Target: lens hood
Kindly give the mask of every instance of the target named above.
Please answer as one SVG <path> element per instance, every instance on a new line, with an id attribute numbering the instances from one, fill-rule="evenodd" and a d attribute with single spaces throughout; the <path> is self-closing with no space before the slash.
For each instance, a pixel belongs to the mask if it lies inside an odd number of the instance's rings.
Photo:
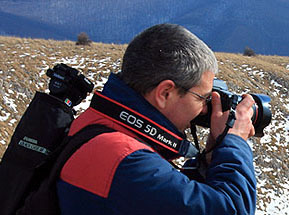
<path id="1" fill-rule="evenodd" d="M 250 94 L 254 99 L 256 103 L 256 107 L 254 113 L 255 116 L 253 120 L 252 119 L 255 130 L 255 135 L 256 137 L 260 137 L 264 136 L 264 132 L 263 131 L 266 126 L 268 126 L 271 121 L 272 115 L 270 108 L 270 102 L 271 100 L 269 96 L 262 94 Z"/>

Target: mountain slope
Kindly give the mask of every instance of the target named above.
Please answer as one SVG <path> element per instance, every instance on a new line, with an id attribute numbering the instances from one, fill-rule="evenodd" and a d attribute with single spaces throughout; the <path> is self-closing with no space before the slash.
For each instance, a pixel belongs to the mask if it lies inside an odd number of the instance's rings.
<path id="1" fill-rule="evenodd" d="M 105 1 L 95 0 L 56 0 L 52 1 L 38 0 L 20 0 L 8 1 L 2 0 L 0 3 L 1 17 L 7 16 L 0 26 L 0 34 L 7 35 L 23 36 L 35 38 L 47 38 L 76 40 L 77 35 L 83 31 L 87 33 L 93 41 L 109 43 L 126 43 L 130 41 L 134 35 L 148 27 L 155 24 L 167 22 L 180 24 L 186 27 L 207 42 L 216 51 L 235 52 L 239 53 L 244 51 L 245 46 L 249 46 L 258 53 L 264 54 L 289 55 L 289 47 L 284 44 L 289 44 L 289 2 L 284 0 L 242 0 L 238 1 L 222 0 L 177 0 L 137 0 L 133 1 L 127 0 L 109 0 Z M 13 25 L 13 23 L 18 23 L 20 17 L 24 18 L 19 32 L 19 25 Z"/>
<path id="2" fill-rule="evenodd" d="M 183 16 L 173 20 L 174 22 L 182 24 L 193 30 L 196 27 L 201 29 L 196 31 L 208 44 L 212 44 L 212 48 L 217 51 L 236 52 L 242 52 L 245 46 L 249 46 L 259 53 L 267 54 L 274 53 L 280 55 L 289 55 L 289 49 L 283 45 L 288 43 L 289 33 L 288 29 L 289 21 L 289 2 L 283 1 L 273 1 L 269 0 L 263 1 L 248 1 L 244 0 L 238 1 L 214 1 L 206 0 L 197 8 L 194 7 L 194 12 L 186 14 Z"/>
<path id="3" fill-rule="evenodd" d="M 246 57 L 239 54 L 221 53 L 216 53 L 220 70 L 218 77 L 226 81 L 231 91 L 237 93 L 262 93 L 271 96 L 272 123 L 266 128 L 264 138 L 251 138 L 250 143 L 253 150 L 256 173 L 258 181 L 258 190 L 257 215 L 277 215 L 289 213 L 289 188 L 288 184 L 289 172 L 289 163 L 288 159 L 289 149 L 289 99 L 288 95 L 289 83 L 289 57 L 267 56 Z M 49 79 L 45 74 L 48 68 L 52 68 L 56 63 L 65 63 L 83 72 L 89 79 L 94 81 L 97 89 L 101 89 L 109 74 L 120 69 L 121 58 L 127 45 L 121 45 L 94 43 L 89 46 L 77 46 L 71 41 L 61 41 L 33 39 L 24 39 L 13 37 L 0 37 L 0 128 L 0 159 L 8 144 L 14 129 L 36 91 L 46 91 Z M 76 108 L 80 113 L 88 104 L 90 97 Z M 201 142 L 205 142 L 199 133 Z"/>
<path id="4" fill-rule="evenodd" d="M 0 28 L 0 34 L 5 35 L 16 35 L 22 37 L 30 37 L 33 35 L 40 38 L 46 38 L 62 39 L 69 33 L 62 30 L 64 29 L 58 28 L 55 26 L 50 24 L 46 24 L 41 22 L 34 19 L 29 18 L 11 14 L 0 11 L 0 21 L 1 19 Z"/>

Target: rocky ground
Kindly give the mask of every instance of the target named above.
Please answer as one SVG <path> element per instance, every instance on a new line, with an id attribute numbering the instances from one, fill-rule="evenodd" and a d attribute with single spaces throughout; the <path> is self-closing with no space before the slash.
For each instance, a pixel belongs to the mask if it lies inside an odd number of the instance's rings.
<path id="1" fill-rule="evenodd" d="M 239 94 L 246 93 L 261 93 L 271 96 L 272 121 L 265 131 L 265 135 L 261 138 L 254 137 L 250 141 L 255 157 L 254 161 L 258 183 L 258 190 L 257 215 L 272 215 L 289 214 L 289 186 L 287 182 L 289 175 L 288 149 L 289 137 L 289 77 L 289 57 L 273 56 L 265 56 L 245 57 L 240 54 L 216 53 L 219 63 L 220 72 L 217 77 L 225 80 L 231 91 Z M 0 159 L 6 149 L 13 131 L 26 108 L 34 95 L 35 91 L 46 91 L 49 79 L 46 75 L 47 69 L 58 63 L 64 63 L 77 69 L 86 75 L 89 79 L 94 81 L 95 89 L 101 89 L 109 74 L 120 69 L 121 58 L 126 46 L 122 45 L 93 43 L 89 46 L 76 46 L 74 42 L 64 41 L 22 39 L 11 37 L 0 37 L 0 99 L 1 103 L 0 110 Z M 91 95 L 76 108 L 80 112 L 88 106 Z"/>

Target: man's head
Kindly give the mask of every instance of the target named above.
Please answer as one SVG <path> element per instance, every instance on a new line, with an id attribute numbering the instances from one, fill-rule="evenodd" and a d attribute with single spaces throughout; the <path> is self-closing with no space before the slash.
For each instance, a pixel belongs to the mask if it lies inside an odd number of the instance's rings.
<path id="1" fill-rule="evenodd" d="M 181 26 L 173 24 L 162 24 L 151 27 L 134 38 L 128 46 L 123 58 L 122 70 L 118 76 L 128 85 L 141 94 L 154 106 L 176 125 L 179 130 L 185 129 L 188 120 L 195 117 L 204 110 L 196 104 L 191 104 L 190 99 L 193 101 L 202 97 L 211 92 L 214 75 L 218 70 L 216 58 L 211 50 L 199 39 L 189 31 Z M 187 101 L 191 107 L 188 113 L 189 117 L 182 117 L 179 107 L 185 112 L 187 108 Z M 193 89 L 198 95 L 190 93 Z M 202 107 L 204 106 L 202 101 Z"/>
<path id="2" fill-rule="evenodd" d="M 181 26 L 173 24 L 160 24 L 147 29 L 133 39 L 128 46 L 123 58 L 123 62 L 120 75 L 122 80 L 139 93 L 144 95 L 164 80 L 173 80 L 178 88 L 180 86 L 180 90 L 189 89 L 197 84 L 201 78 L 202 73 L 209 70 L 215 74 L 218 70 L 216 58 L 207 45 L 186 29 Z"/>

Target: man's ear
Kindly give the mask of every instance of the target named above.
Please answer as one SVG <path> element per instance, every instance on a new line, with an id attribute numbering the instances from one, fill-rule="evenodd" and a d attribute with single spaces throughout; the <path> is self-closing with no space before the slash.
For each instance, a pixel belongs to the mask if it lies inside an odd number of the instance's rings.
<path id="1" fill-rule="evenodd" d="M 176 90 L 175 85 L 175 83 L 171 80 L 165 80 L 161 82 L 147 95 L 145 97 L 150 103 L 158 109 L 160 110 L 165 108 L 168 104 L 170 98 L 174 95 Z"/>

